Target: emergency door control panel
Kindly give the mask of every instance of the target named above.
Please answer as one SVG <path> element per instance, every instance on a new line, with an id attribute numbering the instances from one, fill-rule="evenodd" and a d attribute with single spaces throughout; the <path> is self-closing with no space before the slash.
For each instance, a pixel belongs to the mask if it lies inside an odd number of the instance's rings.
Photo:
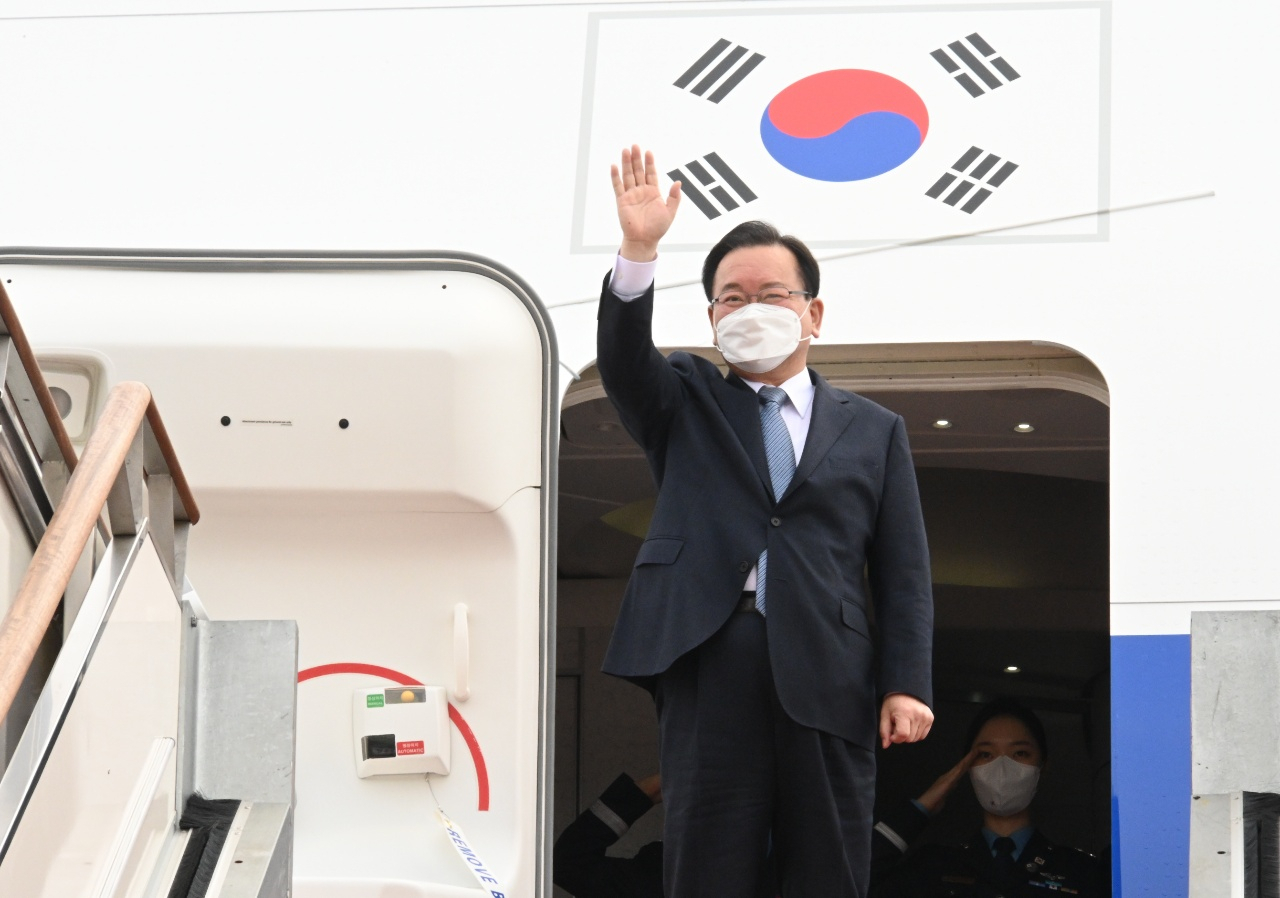
<path id="1" fill-rule="evenodd" d="M 388 688 L 357 690 L 354 695 L 353 716 L 357 773 L 360 778 L 386 774 L 448 774 L 450 767 L 450 729 L 446 689 L 435 686 L 397 686 Z"/>

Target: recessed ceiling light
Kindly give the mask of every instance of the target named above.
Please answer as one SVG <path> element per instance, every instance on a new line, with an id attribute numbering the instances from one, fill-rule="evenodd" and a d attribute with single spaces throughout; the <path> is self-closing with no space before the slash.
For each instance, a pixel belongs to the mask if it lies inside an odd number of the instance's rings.
<path id="1" fill-rule="evenodd" d="M 953 426 L 951 421 L 947 419 L 938 419 L 933 422 L 932 427 L 939 429 L 948 429 Z"/>
<path id="2" fill-rule="evenodd" d="M 1020 672 L 1020 667 L 1013 665 L 1009 665 L 1004 668 L 1004 671 L 1011 674 Z"/>
<path id="3" fill-rule="evenodd" d="M 1029 423 L 1020 423 L 1014 426 L 1013 431 L 1020 433 L 1029 433 L 1034 431 L 1035 427 Z"/>

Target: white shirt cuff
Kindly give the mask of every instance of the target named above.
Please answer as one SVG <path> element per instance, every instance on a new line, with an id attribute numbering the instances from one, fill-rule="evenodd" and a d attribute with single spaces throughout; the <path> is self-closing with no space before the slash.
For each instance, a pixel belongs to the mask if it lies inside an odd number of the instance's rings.
<path id="1" fill-rule="evenodd" d="M 653 282 L 657 263 L 656 259 L 648 262 L 636 262 L 625 259 L 620 254 L 616 257 L 609 288 L 621 301 L 630 302 L 642 296 Z"/>

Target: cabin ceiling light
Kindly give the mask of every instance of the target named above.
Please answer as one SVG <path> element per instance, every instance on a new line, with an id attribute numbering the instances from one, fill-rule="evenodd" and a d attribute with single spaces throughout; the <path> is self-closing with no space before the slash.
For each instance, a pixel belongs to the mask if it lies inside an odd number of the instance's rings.
<path id="1" fill-rule="evenodd" d="M 938 419 L 933 422 L 932 427 L 939 429 L 948 429 L 953 426 L 951 421 L 947 419 Z"/>
<path id="2" fill-rule="evenodd" d="M 1009 665 L 1004 668 L 1004 672 L 1011 674 L 1020 673 L 1020 667 L 1015 665 Z"/>
<path id="3" fill-rule="evenodd" d="M 1018 433 L 1029 433 L 1034 431 L 1035 427 L 1029 423 L 1019 423 L 1013 427 L 1013 430 Z"/>

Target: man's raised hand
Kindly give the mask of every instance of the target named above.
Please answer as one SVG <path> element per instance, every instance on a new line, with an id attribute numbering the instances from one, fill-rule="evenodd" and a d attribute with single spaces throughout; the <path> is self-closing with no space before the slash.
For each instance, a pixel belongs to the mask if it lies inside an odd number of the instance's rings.
<path id="1" fill-rule="evenodd" d="M 658 244 L 672 223 L 681 199 L 680 182 L 673 182 L 669 193 L 665 198 L 659 188 L 658 175 L 652 151 L 641 154 L 638 144 L 628 149 L 622 149 L 621 166 L 611 166 L 611 174 L 623 238 L 619 254 L 629 261 L 648 262 L 656 258 Z"/>

